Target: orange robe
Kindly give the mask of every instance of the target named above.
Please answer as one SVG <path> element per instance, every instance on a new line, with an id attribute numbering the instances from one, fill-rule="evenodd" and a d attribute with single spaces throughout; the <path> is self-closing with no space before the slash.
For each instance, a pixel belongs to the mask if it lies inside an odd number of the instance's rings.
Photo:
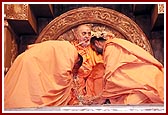
<path id="1" fill-rule="evenodd" d="M 73 86 L 73 82 L 72 75 L 71 71 L 75 63 L 75 60 L 77 60 L 78 54 L 76 48 L 67 41 L 48 41 L 40 43 L 32 45 L 31 46 L 30 48 L 23 53 L 18 56 L 14 62 L 12 66 L 6 75 L 4 81 L 4 85 L 5 91 L 4 100 L 5 108 L 15 108 L 32 107 L 53 106 L 63 106 L 68 104 L 72 97 L 71 96 L 72 93 L 71 90 Z"/>
<path id="2" fill-rule="evenodd" d="M 101 95 L 105 98 L 109 98 L 112 104 L 130 104 L 151 103 L 163 103 L 164 101 L 164 71 L 162 64 L 158 61 L 150 54 L 137 45 L 133 44 L 126 40 L 114 38 L 114 39 L 107 41 L 104 49 L 103 56 L 104 54 L 105 74 L 103 77 L 104 81 L 104 86 L 103 95 Z"/>
<path id="3" fill-rule="evenodd" d="M 99 64 L 104 62 L 101 55 L 97 55 L 95 51 L 94 52 L 90 46 L 89 46 L 85 48 L 81 46 L 77 45 L 78 44 L 74 42 L 73 44 L 75 45 L 77 50 L 78 50 L 78 53 L 82 55 L 83 59 L 83 63 L 79 70 L 78 74 L 79 78 L 78 80 L 79 84 L 79 93 L 83 95 L 86 95 L 91 96 L 99 94 L 102 90 L 102 81 L 104 70 L 105 69 L 97 69 L 101 67 L 102 68 L 103 68 L 103 64 Z"/>

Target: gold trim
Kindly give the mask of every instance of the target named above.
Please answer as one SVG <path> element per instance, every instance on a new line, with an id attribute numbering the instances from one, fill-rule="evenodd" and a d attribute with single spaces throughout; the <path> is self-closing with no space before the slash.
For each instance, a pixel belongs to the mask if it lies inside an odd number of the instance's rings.
<path id="1" fill-rule="evenodd" d="M 8 19 L 23 20 L 27 20 L 28 18 L 28 4 L 5 4 L 5 9 L 6 7 L 5 12 L 7 20 Z"/>

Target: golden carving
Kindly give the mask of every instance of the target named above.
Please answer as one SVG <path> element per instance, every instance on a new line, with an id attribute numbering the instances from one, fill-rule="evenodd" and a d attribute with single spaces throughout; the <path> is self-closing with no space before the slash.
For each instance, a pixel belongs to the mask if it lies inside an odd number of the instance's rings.
<path id="1" fill-rule="evenodd" d="M 28 12 L 27 14 L 28 10 L 28 4 L 5 4 L 5 9 L 6 7 L 5 12 L 5 14 L 7 19 L 11 19 L 24 20 L 28 19 Z"/>
<path id="2" fill-rule="evenodd" d="M 163 14 L 164 12 L 164 4 L 158 4 L 158 14 Z"/>
<path id="3" fill-rule="evenodd" d="M 150 44 L 147 38 L 143 32 L 136 23 L 126 16 L 120 13 L 113 10 L 101 7 L 83 7 L 77 9 L 71 10 L 63 14 L 56 18 L 49 24 L 45 27 L 37 39 L 36 43 L 37 42 L 41 42 L 46 40 L 57 39 L 64 36 L 66 34 L 64 33 L 75 27 L 78 25 L 85 23 L 90 23 L 100 25 L 98 24 L 103 25 L 109 28 L 115 32 L 114 35 L 119 35 L 117 36 L 128 40 L 138 45 L 143 48 L 147 51 L 153 54 Z"/>
<path id="4" fill-rule="evenodd" d="M 12 44 L 11 55 L 12 53 L 11 62 L 11 66 L 17 56 L 18 54 L 18 49 L 15 39 L 12 39 Z"/>

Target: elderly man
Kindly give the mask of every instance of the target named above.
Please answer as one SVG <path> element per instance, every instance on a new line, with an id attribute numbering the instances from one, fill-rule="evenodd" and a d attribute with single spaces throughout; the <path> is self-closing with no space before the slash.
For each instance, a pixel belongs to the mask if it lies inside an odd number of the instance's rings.
<path id="1" fill-rule="evenodd" d="M 76 49 L 72 44 L 67 41 L 61 41 L 51 40 L 40 43 L 31 45 L 25 52 L 19 55 L 16 59 L 8 72 L 5 77 L 4 84 L 4 92 L 5 90 L 4 100 L 5 108 L 14 108 L 33 107 L 54 106 L 63 106 L 72 103 L 73 93 L 73 76 L 76 76 L 77 72 L 79 68 L 82 64 L 82 57 L 78 53 Z"/>
<path id="2" fill-rule="evenodd" d="M 102 93 L 102 97 L 104 98 L 108 98 L 110 100 L 111 104 L 133 104 L 154 103 L 163 103 L 164 101 L 164 74 L 163 69 L 164 71 L 162 64 L 158 61 L 150 54 L 140 47 L 126 40 L 117 38 L 111 39 L 106 41 L 104 38 L 91 37 L 91 46 L 98 54 L 102 54 L 103 56 L 105 68 L 105 73 L 103 77 L 104 85 L 103 83 L 104 88 Z"/>
<path id="3" fill-rule="evenodd" d="M 102 90 L 102 78 L 104 71 L 103 60 L 101 55 L 97 55 L 96 52 L 94 52 L 90 46 L 90 40 L 92 36 L 91 35 L 91 26 L 88 24 L 84 24 L 80 25 L 75 29 L 74 34 L 76 38 L 76 39 L 73 43 L 76 47 L 80 55 L 81 54 L 83 58 L 83 63 L 79 70 L 78 74 L 79 80 L 78 78 L 79 86 L 79 92 L 82 96 L 83 95 L 91 97 L 94 96 L 99 95 L 99 94 Z"/>

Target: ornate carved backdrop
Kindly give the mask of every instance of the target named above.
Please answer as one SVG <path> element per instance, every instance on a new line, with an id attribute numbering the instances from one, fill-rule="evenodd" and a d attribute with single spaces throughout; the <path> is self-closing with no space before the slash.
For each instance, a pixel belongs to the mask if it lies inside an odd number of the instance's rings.
<path id="1" fill-rule="evenodd" d="M 72 29 L 81 24 L 88 23 L 92 25 L 92 32 L 97 35 L 99 34 L 102 35 L 107 32 L 111 32 L 112 35 L 119 38 L 126 39 L 138 45 L 153 55 L 153 52 L 150 44 L 146 36 L 139 26 L 132 20 L 128 17 L 116 11 L 109 9 L 101 7 L 81 7 L 83 8 L 74 9 L 67 12 L 57 17 L 48 24 L 43 30 L 40 34 L 36 41 L 36 43 L 48 40 L 56 40 L 58 39 L 73 40 L 74 38 Z"/>

